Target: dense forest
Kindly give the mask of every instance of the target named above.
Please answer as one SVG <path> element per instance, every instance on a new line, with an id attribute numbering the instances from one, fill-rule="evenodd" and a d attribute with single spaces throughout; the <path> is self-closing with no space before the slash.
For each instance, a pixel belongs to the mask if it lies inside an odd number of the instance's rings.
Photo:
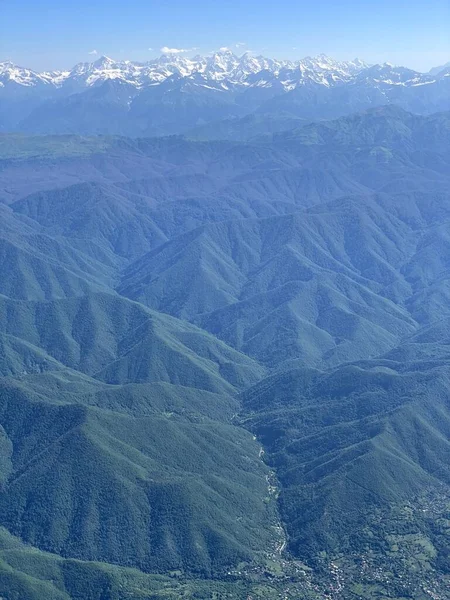
<path id="1" fill-rule="evenodd" d="M 221 120 L 221 126 L 203 125 L 190 134 L 160 137 L 0 134 L 0 595 L 8 600 L 237 599 L 245 598 L 446 600 L 450 590 L 450 112 L 411 113 L 391 103 L 327 120 L 284 116 L 286 128 L 269 128 L 271 120 L 252 116 Z"/>

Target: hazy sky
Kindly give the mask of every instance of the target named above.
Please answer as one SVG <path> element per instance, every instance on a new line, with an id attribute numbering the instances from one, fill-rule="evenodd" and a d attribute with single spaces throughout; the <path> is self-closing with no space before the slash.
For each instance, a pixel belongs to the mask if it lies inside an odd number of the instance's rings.
<path id="1" fill-rule="evenodd" d="M 77 62 L 92 60 L 97 55 L 105 54 L 118 59 L 147 60 L 159 55 L 162 47 L 205 53 L 226 46 L 240 53 L 246 50 L 281 58 L 298 58 L 323 52 L 337 59 L 350 59 L 357 56 L 369 62 L 391 62 L 422 70 L 450 61 L 450 0 L 403 1 L 395 0 L 318 0 L 310 1 L 272 0 L 174 0 L 168 1 L 132 0 L 0 0 L 0 60 L 9 60 L 36 69 L 55 69 L 71 67 Z"/>

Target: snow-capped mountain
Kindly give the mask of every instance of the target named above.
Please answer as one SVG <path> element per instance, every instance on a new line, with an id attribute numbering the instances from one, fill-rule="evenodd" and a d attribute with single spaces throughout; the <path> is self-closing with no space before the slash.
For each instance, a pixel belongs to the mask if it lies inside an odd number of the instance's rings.
<path id="1" fill-rule="evenodd" d="M 370 80 L 375 84 L 412 85 L 438 77 L 440 73 L 423 74 L 401 67 L 395 67 L 389 64 L 371 66 L 359 59 L 352 61 L 337 61 L 323 54 L 315 57 L 307 57 L 297 61 L 277 60 L 245 53 L 240 57 L 228 50 L 222 50 L 211 55 L 188 58 L 182 55 L 166 54 L 157 59 L 143 63 L 128 61 L 116 61 L 104 55 L 94 62 L 79 63 L 70 70 L 53 72 L 37 72 L 17 66 L 10 62 L 0 63 L 0 82 L 3 86 L 12 83 L 28 87 L 35 87 L 41 85 L 50 85 L 57 89 L 87 88 L 106 81 L 116 80 L 139 89 L 158 84 L 174 76 L 183 78 L 201 75 L 207 82 L 223 82 L 227 85 L 250 86 L 255 80 L 255 75 L 259 73 L 270 74 L 265 86 L 270 86 L 270 81 L 278 80 L 287 92 L 300 85 L 311 83 L 328 86 L 350 81 L 355 78 Z"/>
<path id="2" fill-rule="evenodd" d="M 389 63 L 385 63 L 371 66 L 360 71 L 356 77 L 359 82 L 363 81 L 374 84 L 412 86 L 421 83 L 428 83 L 437 80 L 428 74 L 423 74 L 404 67 L 397 67 Z"/>
<path id="3" fill-rule="evenodd" d="M 359 59 L 352 61 L 337 61 L 323 54 L 315 57 L 307 57 L 298 61 L 278 60 L 245 53 L 240 57 L 226 49 L 210 55 L 190 58 L 175 54 L 164 54 L 160 58 L 143 63 L 128 61 L 116 61 L 104 55 L 93 63 L 86 62 L 78 64 L 70 70 L 38 73 L 9 62 L 0 63 L 0 82 L 5 86 L 10 82 L 28 87 L 33 87 L 45 84 L 58 88 L 89 87 L 106 81 L 115 80 L 131 85 L 139 89 L 160 83 L 171 77 L 189 77 L 199 74 L 207 81 L 223 82 L 241 85 L 251 85 L 250 78 L 259 73 L 269 73 L 274 78 L 280 81 L 287 91 L 298 85 L 313 83 L 329 86 L 349 81 L 356 77 L 360 80 L 365 79 L 377 83 L 410 85 L 438 78 L 444 67 L 422 74 L 403 67 L 395 67 L 388 63 L 381 65 L 370 65 Z"/>
<path id="4" fill-rule="evenodd" d="M 28 69 L 20 67 L 9 61 L 0 63 L 0 87 L 5 87 L 8 85 L 13 85 L 27 87 L 35 87 L 43 85 L 56 85 L 56 73 L 44 73 L 40 74 Z"/>
<path id="5" fill-rule="evenodd" d="M 199 73 L 208 81 L 225 81 L 235 84 L 246 85 L 249 76 L 264 71 L 270 72 L 277 77 L 284 74 L 290 76 L 287 86 L 308 81 L 329 85 L 334 82 L 347 80 L 368 66 L 363 61 L 339 62 L 322 55 L 313 58 L 309 57 L 298 61 L 284 61 L 271 59 L 246 53 L 239 57 L 227 49 L 205 57 L 199 56 L 192 58 L 171 54 L 166 54 L 157 59 L 144 63 L 125 61 L 116 61 L 104 55 L 93 63 L 80 63 L 70 70 L 59 72 L 49 72 L 39 73 L 19 67 L 11 63 L 0 63 L 0 76 L 3 82 L 9 80 L 25 86 L 35 86 L 42 83 L 51 84 L 56 88 L 71 87 L 75 84 L 87 87 L 109 80 L 118 80 L 139 88 L 160 83 L 171 76 L 188 77 Z"/>
<path id="6" fill-rule="evenodd" d="M 268 58 L 247 53 L 240 56 L 224 49 L 211 55 L 190 57 L 172 53 L 147 62 L 117 61 L 105 56 L 93 62 L 79 63 L 70 70 L 38 73 L 9 62 L 0 63 L 0 130 L 16 130 L 43 133 L 119 133 L 125 135 L 160 135 L 185 132 L 203 124 L 230 118 L 238 118 L 254 113 L 312 120 L 331 118 L 383 104 L 395 103 L 410 111 L 424 113 L 450 109 L 450 80 L 447 69 L 433 70 L 426 74 L 389 64 L 369 65 L 358 59 L 351 61 L 338 61 L 324 55 L 304 58 L 296 61 Z"/>

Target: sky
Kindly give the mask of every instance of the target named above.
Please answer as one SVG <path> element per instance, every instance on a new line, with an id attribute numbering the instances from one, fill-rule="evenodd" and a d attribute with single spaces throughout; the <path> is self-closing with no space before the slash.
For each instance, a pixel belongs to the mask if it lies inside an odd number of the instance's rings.
<path id="1" fill-rule="evenodd" d="M 245 50 L 272 57 L 293 59 L 324 53 L 336 59 L 347 60 L 357 57 L 372 63 L 390 62 L 423 71 L 450 61 L 450 0 L 376 0 L 295 0 L 208 0 L 88 0 L 0 0 L 0 61 L 7 60 L 37 70 L 68 69 L 78 62 L 95 60 L 97 56 L 106 55 L 116 59 L 145 61 L 157 57 L 164 51 L 176 51 L 188 55 L 209 53 L 226 46 L 241 55 Z"/>

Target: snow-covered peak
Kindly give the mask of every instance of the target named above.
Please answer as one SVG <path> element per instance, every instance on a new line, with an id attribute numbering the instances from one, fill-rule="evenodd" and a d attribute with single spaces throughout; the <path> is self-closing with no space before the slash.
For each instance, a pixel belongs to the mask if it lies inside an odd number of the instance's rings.
<path id="1" fill-rule="evenodd" d="M 305 70 L 309 70 L 314 73 L 329 74 L 334 74 L 344 78 L 347 78 L 368 67 L 368 65 L 356 58 L 354 61 L 337 61 L 323 54 L 319 55 L 314 57 L 307 57 L 299 61 L 299 65 Z"/>
<path id="2" fill-rule="evenodd" d="M 103 56 L 92 63 L 78 63 L 71 71 L 65 72 L 64 77 L 60 77 L 59 81 L 53 82 L 59 86 L 66 84 L 70 84 L 83 87 L 89 87 L 98 83 L 110 80 L 117 80 L 138 87 L 140 86 L 141 73 L 144 68 L 142 64 L 129 61 L 117 61 L 105 56 Z"/>
<path id="3" fill-rule="evenodd" d="M 45 75 L 37 73 L 31 70 L 19 66 L 9 61 L 0 63 L 0 81 L 4 87 L 9 83 L 15 84 L 26 87 L 34 87 L 38 85 L 43 85 L 51 83 Z"/>
<path id="4" fill-rule="evenodd" d="M 309 57 L 296 61 L 281 61 L 271 67 L 272 72 L 278 73 L 285 89 L 291 90 L 299 86 L 311 84 L 322 85 L 329 87 L 351 80 L 356 74 L 364 68 L 362 61 L 341 62 L 333 59 L 323 54 L 313 57 Z"/>
<path id="5" fill-rule="evenodd" d="M 93 67 L 98 70 L 114 68 L 113 67 L 118 64 L 117 62 L 112 59 L 104 55 L 103 55 L 93 63 Z"/>
<path id="6" fill-rule="evenodd" d="M 288 90 L 305 85 L 323 85 L 329 87 L 353 80 L 372 82 L 377 85 L 381 83 L 402 85 L 406 82 L 413 85 L 428 77 L 400 67 L 394 67 L 388 64 L 370 66 L 358 59 L 351 61 L 337 61 L 323 54 L 295 61 L 289 60 L 278 60 L 254 55 L 248 52 L 238 56 L 228 49 L 224 48 L 207 56 L 189 57 L 183 54 L 167 53 L 158 58 L 144 63 L 128 61 L 117 61 L 107 56 L 102 56 L 93 62 L 85 62 L 77 64 L 71 70 L 39 73 L 18 67 L 11 63 L 0 63 L 0 82 L 5 89 L 10 83 L 28 87 L 42 85 L 65 89 L 69 92 L 100 84 L 106 81 L 115 80 L 139 89 L 160 84 L 172 78 L 189 78 L 200 76 L 207 86 L 220 84 L 221 88 L 226 89 L 236 86 L 271 86 L 274 82 Z"/>
<path id="7" fill-rule="evenodd" d="M 404 67 L 394 66 L 393 64 L 386 62 L 387 63 L 374 65 L 368 67 L 360 72 L 357 79 L 359 81 L 364 81 L 370 84 L 385 85 L 400 85 L 404 86 L 415 85 L 419 83 L 427 82 L 430 78 L 429 76 Z"/>
<path id="8" fill-rule="evenodd" d="M 223 50 L 206 57 L 204 69 L 200 69 L 208 79 L 219 80 L 226 78 L 231 78 L 233 73 L 239 64 L 239 58 L 230 51 L 228 50 Z M 200 65 L 204 62 L 201 58 Z"/>

